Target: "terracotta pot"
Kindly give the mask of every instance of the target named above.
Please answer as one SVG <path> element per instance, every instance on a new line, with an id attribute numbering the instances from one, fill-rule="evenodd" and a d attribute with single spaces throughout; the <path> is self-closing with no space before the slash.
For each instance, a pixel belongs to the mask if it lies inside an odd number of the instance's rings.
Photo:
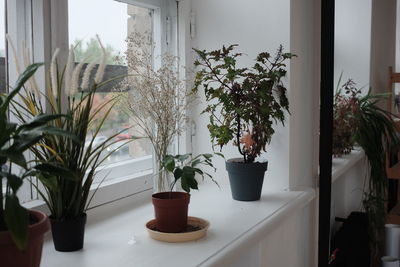
<path id="1" fill-rule="evenodd" d="M 9 232 L 7 231 L 0 232 L 0 265 L 3 267 L 39 267 L 40 265 L 42 250 L 44 239 L 44 235 L 50 228 L 50 224 L 47 215 L 43 213 L 38 211 L 30 210 L 30 214 L 37 218 L 38 222 L 33 224 L 29 226 L 28 235 L 28 243 L 26 248 L 22 251 L 17 248 L 14 243 Z"/>
<path id="2" fill-rule="evenodd" d="M 158 230 L 162 232 L 173 233 L 181 232 L 185 230 L 187 226 L 188 214 L 188 207 L 190 199 L 190 195 L 188 193 L 180 192 L 162 192 L 160 193 L 153 194 L 152 199 L 155 211 L 156 226 Z"/>
<path id="3" fill-rule="evenodd" d="M 84 240 L 85 227 L 87 218 L 86 213 L 83 214 L 75 218 L 70 219 L 66 220 L 58 220 L 50 218 L 51 219 L 52 231 L 54 246 L 57 251 L 64 252 L 68 252 L 75 251 L 79 250 L 83 248 Z"/>

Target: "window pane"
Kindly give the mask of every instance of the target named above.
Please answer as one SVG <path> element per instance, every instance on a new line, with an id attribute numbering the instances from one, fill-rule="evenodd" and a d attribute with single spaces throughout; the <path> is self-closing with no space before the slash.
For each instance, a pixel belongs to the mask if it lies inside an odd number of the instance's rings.
<path id="1" fill-rule="evenodd" d="M 6 92 L 6 87 L 5 80 L 6 82 L 5 62 L 5 12 L 5 0 L 0 0 L 0 93 L 2 93 Z"/>
<path id="2" fill-rule="evenodd" d="M 134 6 L 111 0 L 69 0 L 69 41 L 75 48 L 76 62 L 98 60 L 101 54 L 101 50 L 96 38 L 97 33 L 108 54 L 106 71 L 104 80 L 129 72 L 126 65 L 118 60 L 118 55 L 123 55 L 127 48 L 126 39 L 131 31 L 146 31 L 152 34 L 153 22 L 153 10 Z M 109 150 L 115 149 L 132 136 L 143 136 L 140 131 L 129 118 L 122 108 L 115 106 L 110 114 L 108 119 L 104 124 L 101 131 L 96 138 L 95 142 L 99 143 L 110 136 L 118 134 L 114 139 L 118 141 L 115 145 L 111 146 Z M 116 163 L 127 160 L 140 158 L 151 155 L 152 150 L 149 142 L 144 139 L 140 139 L 123 146 L 116 151 L 105 163 Z M 116 93 L 115 89 L 116 83 L 111 83 L 106 86 L 99 89 L 99 93 L 96 94 L 96 102 L 100 104 L 102 102 L 113 97 Z M 104 113 L 99 115 L 100 119 L 107 109 L 103 109 Z M 129 94 L 126 92 L 121 92 L 117 94 Z"/>
<path id="3" fill-rule="evenodd" d="M 5 75 L 6 77 L 5 66 L 5 0 L 0 0 L 0 93 L 2 93 L 6 92 Z M 5 190 L 5 179 L 2 179 L 3 184 L 0 184 L 0 190 Z M 4 166 L 0 166 L 1 169 Z"/>

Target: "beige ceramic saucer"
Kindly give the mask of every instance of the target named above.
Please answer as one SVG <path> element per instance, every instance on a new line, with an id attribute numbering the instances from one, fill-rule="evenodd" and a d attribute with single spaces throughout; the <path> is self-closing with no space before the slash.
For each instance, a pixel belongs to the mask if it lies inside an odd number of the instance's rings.
<path id="1" fill-rule="evenodd" d="M 197 240 L 205 236 L 209 225 L 208 221 L 197 217 L 193 217 L 189 216 L 188 219 L 188 224 L 192 227 L 197 227 L 201 229 L 192 231 L 180 233 L 166 233 L 155 230 L 155 219 L 152 220 L 146 223 L 146 228 L 149 233 L 150 237 L 156 240 L 166 242 L 174 242 L 172 243 L 181 242 L 185 242 Z"/>

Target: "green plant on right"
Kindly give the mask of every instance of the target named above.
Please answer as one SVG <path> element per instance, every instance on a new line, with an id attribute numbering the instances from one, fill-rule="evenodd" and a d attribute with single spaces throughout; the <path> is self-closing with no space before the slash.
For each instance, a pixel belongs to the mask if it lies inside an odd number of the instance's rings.
<path id="1" fill-rule="evenodd" d="M 275 55 L 265 52 L 259 53 L 252 68 L 241 68 L 237 66 L 237 61 L 243 54 L 232 51 L 238 45 L 231 45 L 218 50 L 208 51 L 194 49 L 199 58 L 194 65 L 202 68 L 196 74 L 193 91 L 197 92 L 199 88 L 203 87 L 208 105 L 202 113 L 210 113 L 208 128 L 214 145 L 222 147 L 232 141 L 238 148 L 244 163 L 253 163 L 256 157 L 266 150 L 266 145 L 270 143 L 274 130 L 273 125 L 279 122 L 284 124 L 285 118 L 285 111 L 289 112 L 289 103 L 286 93 L 287 89 L 282 81 L 286 74 L 286 61 L 296 55 L 283 52 L 283 46 L 279 47 Z"/>
<path id="2" fill-rule="evenodd" d="M 190 190 L 193 189 L 198 190 L 198 183 L 195 178 L 196 174 L 200 175 L 204 180 L 204 176 L 209 177 L 214 183 L 218 185 L 218 183 L 213 179 L 212 175 L 204 171 L 199 168 L 201 166 L 207 166 L 212 168 L 216 170 L 212 163 L 213 154 L 200 154 L 193 158 L 191 153 L 188 154 L 178 155 L 166 155 L 163 159 L 161 163 L 161 168 L 166 170 L 173 175 L 173 181 L 170 186 L 170 191 L 172 191 L 175 185 L 179 180 L 181 183 L 181 187 L 185 192 L 190 193 Z M 223 157 L 223 155 L 219 153 L 215 153 L 218 155 Z"/>
<path id="3" fill-rule="evenodd" d="M 340 120 L 334 122 L 335 126 L 341 123 L 351 132 L 345 135 L 347 144 L 347 149 L 350 149 L 354 144 L 358 144 L 364 150 L 368 163 L 370 171 L 363 197 L 363 205 L 369 219 L 369 231 L 370 235 L 372 256 L 375 261 L 379 261 L 379 255 L 383 252 L 381 247 L 386 216 L 385 200 L 387 195 L 388 181 L 386 170 L 386 161 L 389 145 L 392 147 L 398 147 L 400 143 L 397 129 L 393 120 L 394 115 L 380 107 L 379 103 L 386 100 L 388 94 L 372 94 L 370 89 L 366 95 L 362 95 L 360 91 L 352 80 L 348 80 L 342 87 L 343 92 L 338 91 L 339 96 L 335 97 L 335 100 L 340 99 L 335 105 L 335 107 L 342 105 L 345 107 L 341 110 L 337 110 L 333 113 L 336 115 L 341 112 Z M 340 137 L 341 133 L 335 132 L 333 134 L 334 139 Z M 336 127 L 333 131 L 337 131 Z M 336 121 L 339 118 L 335 117 Z"/>

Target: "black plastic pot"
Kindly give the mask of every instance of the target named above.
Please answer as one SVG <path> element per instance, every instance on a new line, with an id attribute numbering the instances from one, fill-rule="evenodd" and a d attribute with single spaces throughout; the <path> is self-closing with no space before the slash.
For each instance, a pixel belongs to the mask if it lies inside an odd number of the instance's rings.
<path id="1" fill-rule="evenodd" d="M 267 170 L 268 162 L 264 162 L 244 163 L 242 159 L 234 158 L 236 159 L 229 159 L 226 163 L 226 169 L 228 172 L 232 195 L 234 200 L 245 201 L 255 201 L 260 199 L 264 177 L 265 171 Z"/>
<path id="2" fill-rule="evenodd" d="M 51 221 L 53 239 L 54 245 L 56 250 L 62 252 L 68 252 L 75 251 L 79 250 L 83 248 L 85 227 L 87 218 L 86 213 L 85 213 L 80 216 L 72 219 L 64 220 L 57 220 L 50 217 Z"/>

